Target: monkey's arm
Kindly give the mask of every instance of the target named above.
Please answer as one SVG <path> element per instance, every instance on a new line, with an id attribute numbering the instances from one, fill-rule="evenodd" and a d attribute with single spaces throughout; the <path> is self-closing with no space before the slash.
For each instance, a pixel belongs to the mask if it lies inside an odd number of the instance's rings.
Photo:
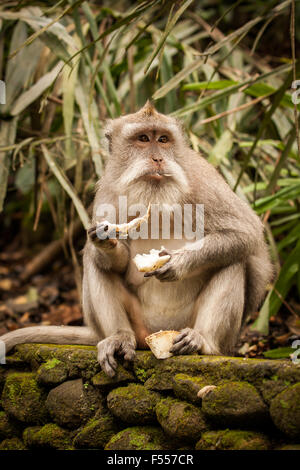
<path id="1" fill-rule="evenodd" d="M 230 229 L 208 234 L 201 240 L 197 241 L 182 249 L 171 252 L 163 251 L 159 255 L 171 254 L 171 259 L 164 266 L 157 270 L 145 274 L 145 277 L 154 276 L 161 281 L 173 281 L 185 279 L 197 275 L 202 268 L 215 268 L 225 266 L 244 260 L 249 256 L 254 253 L 257 247 L 258 239 L 257 234 L 231 230 Z"/>
<path id="2" fill-rule="evenodd" d="M 126 272 L 125 271 L 128 265 L 129 259 L 129 248 L 128 244 L 126 240 L 121 240 L 110 238 L 104 239 L 100 239 L 97 234 L 100 226 L 94 226 L 88 230 L 88 243 L 90 246 L 91 255 L 94 259 L 97 266 L 103 270 L 108 271 L 112 271 L 120 273 Z"/>

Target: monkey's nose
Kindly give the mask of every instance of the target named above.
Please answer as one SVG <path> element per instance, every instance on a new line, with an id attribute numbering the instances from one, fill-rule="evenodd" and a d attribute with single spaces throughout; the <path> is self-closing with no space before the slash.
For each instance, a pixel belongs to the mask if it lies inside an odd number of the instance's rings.
<path id="1" fill-rule="evenodd" d="M 161 163 L 163 160 L 163 158 L 161 157 L 152 157 L 152 160 L 157 163 Z"/>

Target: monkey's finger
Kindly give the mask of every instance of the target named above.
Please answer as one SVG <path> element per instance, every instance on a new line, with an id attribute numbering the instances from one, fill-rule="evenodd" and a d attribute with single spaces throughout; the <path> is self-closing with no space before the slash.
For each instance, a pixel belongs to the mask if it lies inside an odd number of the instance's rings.
<path id="1" fill-rule="evenodd" d="M 150 277 L 157 274 L 158 270 L 154 270 L 156 271 L 146 272 L 144 275 L 144 277 Z"/>
<path id="2" fill-rule="evenodd" d="M 107 360 L 103 363 L 102 370 L 110 377 L 114 377 L 116 373 L 116 369 L 111 367 L 111 366 L 108 360 Z"/>
<path id="3" fill-rule="evenodd" d="M 115 369 L 111 367 L 111 366 L 107 358 L 107 355 L 105 354 L 100 354 L 98 357 L 99 362 L 102 370 L 110 377 L 113 377 L 115 374 Z"/>
<path id="4" fill-rule="evenodd" d="M 178 353 L 181 349 L 189 343 L 189 342 L 188 338 L 183 338 L 181 341 L 175 344 L 173 342 L 173 344 L 170 349 L 170 352 L 174 353 Z"/>
<path id="5" fill-rule="evenodd" d="M 168 255 L 171 256 L 170 252 L 164 249 L 165 250 L 162 250 L 159 254 L 159 256 L 164 256 Z"/>
<path id="6" fill-rule="evenodd" d="M 125 360 L 132 360 L 131 358 L 135 356 L 135 351 L 134 347 L 130 344 L 126 343 L 121 343 L 118 353 L 123 356 Z M 132 357 L 132 353 L 133 351 L 133 355 Z"/>
<path id="7" fill-rule="evenodd" d="M 188 344 L 184 346 L 179 350 L 178 349 L 177 354 L 189 354 L 195 351 L 191 345 L 192 344 Z"/>
<path id="8" fill-rule="evenodd" d="M 188 331 L 184 330 L 182 331 L 175 337 L 173 341 L 173 345 L 179 342 L 185 337 L 188 335 Z"/>
<path id="9" fill-rule="evenodd" d="M 125 361 L 133 362 L 132 361 L 134 360 L 135 356 L 135 350 L 134 350 L 130 348 L 130 349 L 128 348 L 125 353 L 124 356 Z"/>
<path id="10" fill-rule="evenodd" d="M 117 363 L 114 357 L 115 347 L 115 346 L 112 342 L 111 344 L 107 344 L 99 351 L 98 358 L 101 367 L 105 372 L 108 375 L 112 377 L 115 373 L 115 371 L 117 367 Z"/>

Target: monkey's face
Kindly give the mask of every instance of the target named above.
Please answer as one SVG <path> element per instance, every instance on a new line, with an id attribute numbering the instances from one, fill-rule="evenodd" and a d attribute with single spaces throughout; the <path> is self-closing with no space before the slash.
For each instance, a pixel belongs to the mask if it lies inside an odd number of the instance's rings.
<path id="1" fill-rule="evenodd" d="M 159 113 L 152 108 L 150 113 L 145 107 L 137 113 L 123 117 L 111 122 L 112 126 L 110 134 L 111 149 L 110 172 L 113 168 L 119 193 L 129 195 L 136 202 L 141 199 L 150 202 L 166 200 L 170 202 L 178 202 L 180 195 L 188 193 L 188 181 L 184 170 L 181 164 L 183 157 L 184 139 L 181 129 L 175 120 Z"/>

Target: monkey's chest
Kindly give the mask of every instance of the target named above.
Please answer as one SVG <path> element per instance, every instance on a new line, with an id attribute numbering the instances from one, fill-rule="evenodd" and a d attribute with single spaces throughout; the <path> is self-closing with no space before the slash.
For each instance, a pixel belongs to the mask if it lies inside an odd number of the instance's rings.
<path id="1" fill-rule="evenodd" d="M 178 330 L 187 326 L 192 326 L 193 313 L 196 299 L 199 293 L 199 280 L 188 280 L 172 282 L 161 282 L 154 278 L 149 278 L 146 282 L 139 286 L 136 292 L 141 304 L 142 312 L 142 316 L 146 327 L 152 332 L 162 330 L 173 329 Z"/>
<path id="2" fill-rule="evenodd" d="M 145 278 L 143 273 L 138 271 L 132 260 L 127 271 L 127 282 L 138 298 L 140 302 L 142 311 L 142 316 L 146 327 L 152 332 L 160 330 L 173 329 L 180 329 L 185 327 L 192 323 L 195 302 L 200 291 L 200 286 L 199 279 L 190 279 L 173 282 L 161 282 L 153 277 L 149 278 Z M 152 248 L 159 249 L 163 246 L 168 250 L 172 250 L 180 248 L 185 244 L 185 240 L 136 240 L 131 246 L 131 260 L 133 259 L 136 254 L 148 253 Z"/>

